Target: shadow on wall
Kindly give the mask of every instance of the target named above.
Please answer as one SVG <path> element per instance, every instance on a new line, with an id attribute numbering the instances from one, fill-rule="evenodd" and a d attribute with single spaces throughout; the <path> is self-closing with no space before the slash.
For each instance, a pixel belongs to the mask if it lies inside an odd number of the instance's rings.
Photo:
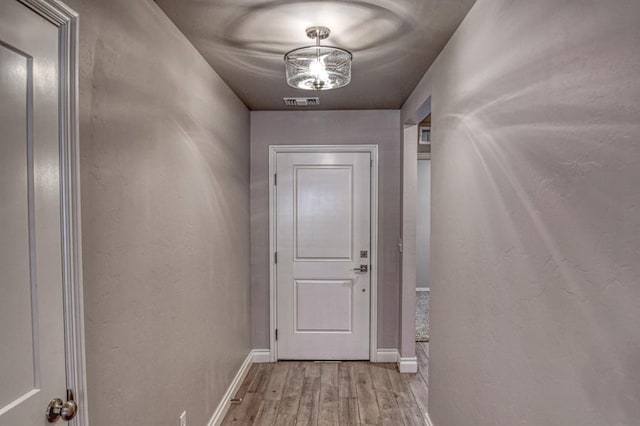
<path id="1" fill-rule="evenodd" d="M 432 85 L 439 91 L 435 132 L 434 197 L 438 251 L 434 252 L 435 294 L 433 338 L 466 343 L 466 351 L 478 354 L 477 371 L 467 373 L 466 384 L 485 377 L 510 386 L 496 387 L 489 394 L 479 382 L 468 391 L 488 395 L 476 402 L 493 408 L 495 400 L 505 407 L 480 420 L 501 419 L 493 424 L 514 424 L 507 421 L 526 418 L 535 423 L 543 418 L 558 424 L 632 424 L 637 417 L 639 388 L 637 322 L 640 315 L 640 248 L 640 193 L 637 188 L 640 126 L 638 73 L 640 60 L 625 49 L 640 40 L 635 18 L 623 15 L 621 6 L 616 17 L 606 11 L 603 3 L 580 15 L 576 3 L 568 1 L 552 6 L 547 1 L 508 15 L 500 37 L 510 42 L 495 43 L 500 52 L 481 49 L 496 32 L 489 19 L 457 34 L 435 68 Z M 454 395 L 462 377 L 436 377 L 434 385 L 435 406 Z M 462 320 L 452 327 L 452 315 L 438 310 L 442 306 L 457 306 Z M 498 11 L 507 14 L 511 8 L 523 9 L 522 2 L 504 2 Z M 572 423 L 586 415 L 575 413 L 583 408 L 588 410 L 591 421 Z M 538 396 L 524 405 L 517 394 Z M 436 362 L 446 356 L 434 346 Z M 464 263 L 455 269 L 452 259 L 464 259 Z M 458 366 L 471 360 L 458 354 Z M 462 347 L 450 344 L 449 355 Z M 455 406 L 452 402 L 447 413 L 452 415 Z M 453 302 L 455 293 L 464 297 Z M 451 339 L 450 328 L 458 328 Z M 516 371 L 519 384 L 513 384 Z"/>
<path id="2" fill-rule="evenodd" d="M 145 160 L 129 170 L 136 175 L 131 177 L 139 189 L 146 188 L 145 210 L 135 219 L 151 226 L 161 221 L 158 217 L 169 212 L 152 204 L 166 201 L 163 197 L 172 198 L 178 203 L 197 202 L 199 209 L 206 200 L 207 214 L 200 218 L 215 226 L 216 244 L 225 249 L 218 253 L 210 253 L 211 266 L 227 250 L 239 252 L 243 242 L 236 237 L 245 233 L 245 224 L 237 220 L 237 206 L 248 204 L 247 195 L 240 190 L 248 180 L 248 167 L 238 167 L 238 161 L 249 159 L 238 152 L 236 126 L 211 126 L 203 128 L 202 124 L 209 121 L 208 116 L 225 117 L 228 123 L 238 120 L 225 104 L 211 102 L 209 93 L 219 91 L 218 83 L 190 77 L 191 86 L 199 83 L 202 87 L 192 89 L 195 96 L 181 98 L 170 104 L 166 104 L 167 94 L 157 90 L 158 81 L 145 75 L 123 75 L 118 63 L 106 60 L 116 53 L 100 39 L 95 46 L 94 81 L 108 81 L 108 87 L 98 88 L 92 93 L 93 130 L 95 134 L 109 134 L 110 144 L 126 149 L 146 150 Z M 182 160 L 192 165 L 187 172 L 167 167 L 161 168 L 154 162 L 168 150 L 173 150 L 174 164 Z M 130 50 L 121 49 L 117 54 L 125 61 L 140 57 L 133 45 Z M 172 193 L 169 181 L 191 189 L 191 193 Z M 164 181 L 165 193 L 156 197 L 151 188 Z M 162 66 L 163 59 L 156 56 L 149 56 L 150 66 Z M 185 216 L 184 231 L 188 236 L 194 225 Z M 98 184 L 102 182 L 97 178 L 101 172 L 94 162 L 92 172 Z M 171 87 L 165 84 L 165 90 L 177 93 L 183 90 L 177 85 Z M 161 135 L 174 135 L 171 144 L 166 144 Z M 195 205 L 184 206 L 184 211 L 197 210 Z M 129 162 L 124 154 L 119 160 L 121 165 Z M 135 232 L 123 236 L 135 241 Z M 206 113 L 196 106 L 207 105 Z M 207 94 L 195 99 L 199 93 Z M 167 73 L 173 69 L 164 67 Z M 230 277 L 217 277 L 221 280 Z"/>
<path id="3" fill-rule="evenodd" d="M 213 53 L 230 66 L 240 68 L 243 72 L 250 71 L 257 77 L 268 75 L 278 77 L 282 75 L 282 60 L 284 52 L 313 42 L 306 37 L 305 28 L 331 22 L 330 44 L 349 47 L 352 52 L 359 54 L 359 66 L 365 69 L 389 65 L 405 56 L 405 52 L 398 49 L 414 27 L 420 24 L 416 17 L 415 9 L 419 5 L 410 5 L 406 2 L 395 4 L 391 2 L 375 2 L 359 0 L 349 2 L 310 0 L 253 0 L 242 2 L 228 0 L 216 3 L 215 12 L 209 2 L 198 2 L 193 8 L 199 9 L 197 16 L 208 16 L 210 23 L 194 34 L 200 46 L 209 53 Z M 382 50 L 388 59 L 383 65 L 367 60 L 367 51 Z M 262 57 L 265 61 L 258 66 L 252 61 Z M 246 61 L 242 58 L 252 58 Z"/>
<path id="4" fill-rule="evenodd" d="M 89 408 L 92 425 L 129 424 L 160 424 L 186 410 L 192 424 L 206 424 L 250 349 L 249 273 L 249 111 L 152 2 L 64 0 L 80 14 L 79 76 L 84 300 Z"/>

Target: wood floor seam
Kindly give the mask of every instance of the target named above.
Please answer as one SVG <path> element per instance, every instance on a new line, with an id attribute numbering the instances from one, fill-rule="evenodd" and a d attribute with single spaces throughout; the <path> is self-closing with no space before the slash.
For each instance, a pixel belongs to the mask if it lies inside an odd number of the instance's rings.
<path id="1" fill-rule="evenodd" d="M 253 364 L 234 398 L 242 401 L 231 405 L 222 425 L 265 426 L 308 426 L 390 425 L 425 426 L 428 394 L 428 343 L 416 343 L 416 353 L 419 371 L 415 374 L 400 374 L 395 364 L 348 361 L 337 363 L 322 363 L 295 361 L 284 361 L 275 363 Z"/>

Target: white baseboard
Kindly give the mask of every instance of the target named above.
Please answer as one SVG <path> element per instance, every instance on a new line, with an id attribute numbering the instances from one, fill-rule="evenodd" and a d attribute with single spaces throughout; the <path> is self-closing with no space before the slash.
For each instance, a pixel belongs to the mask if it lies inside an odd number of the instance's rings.
<path id="1" fill-rule="evenodd" d="M 255 363 L 267 363 L 271 362 L 270 360 L 271 354 L 269 349 L 254 349 L 252 352 L 252 362 Z"/>
<path id="2" fill-rule="evenodd" d="M 376 359 L 372 362 L 383 363 L 396 363 L 398 360 L 398 349 L 377 349 L 376 354 Z"/>
<path id="3" fill-rule="evenodd" d="M 398 362 L 399 353 L 397 349 L 378 349 L 375 354 L 376 358 L 371 362 L 382 363 L 394 363 Z M 252 363 L 266 363 L 271 362 L 271 354 L 269 349 L 254 349 L 252 352 Z"/>
<path id="4" fill-rule="evenodd" d="M 398 360 L 398 366 L 400 373 L 417 373 L 418 369 L 417 358 L 415 357 L 408 357 L 404 358 L 400 357 Z"/>
<path id="5" fill-rule="evenodd" d="M 427 426 L 434 426 L 432 421 L 431 420 L 428 412 L 425 412 L 425 419 Z"/>
<path id="6" fill-rule="evenodd" d="M 240 386 L 244 380 L 250 368 L 253 363 L 266 363 L 270 362 L 270 349 L 254 349 L 248 354 L 228 388 L 210 420 L 207 426 L 220 426 L 229 409 L 233 397 L 237 392 Z"/>
<path id="7" fill-rule="evenodd" d="M 371 362 L 384 363 L 394 363 L 398 362 L 399 355 L 397 349 L 378 349 L 376 352 L 376 358 Z M 252 352 L 252 363 L 265 363 L 272 362 L 270 358 L 271 354 L 269 349 L 253 349 Z"/>
<path id="8" fill-rule="evenodd" d="M 247 356 L 222 398 L 207 426 L 217 426 L 221 425 L 229 409 L 233 397 L 237 392 L 239 388 L 246 376 L 253 362 L 253 350 Z"/>

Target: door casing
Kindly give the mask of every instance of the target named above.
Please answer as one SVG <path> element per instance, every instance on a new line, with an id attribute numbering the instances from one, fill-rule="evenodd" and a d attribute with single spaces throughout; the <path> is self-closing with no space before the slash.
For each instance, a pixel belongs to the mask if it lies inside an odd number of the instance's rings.
<path id="1" fill-rule="evenodd" d="M 270 361 L 275 363 L 278 359 L 277 341 L 275 334 L 277 318 L 276 270 L 275 263 L 276 241 L 276 210 L 275 187 L 276 157 L 278 153 L 325 153 L 363 152 L 371 154 L 371 237 L 370 276 L 371 281 L 370 300 L 370 335 L 369 339 L 370 345 L 370 362 L 376 362 L 377 346 L 377 316 L 378 274 L 378 145 L 270 145 L 269 151 L 269 273 L 270 327 L 269 331 L 270 337 Z"/>
<path id="2" fill-rule="evenodd" d="M 67 387 L 73 390 L 80 409 L 75 419 L 68 423 L 72 426 L 89 426 L 88 415 L 83 298 L 82 266 L 80 186 L 80 164 L 78 132 L 78 39 L 79 19 L 78 14 L 58 0 L 18 0 L 58 28 L 59 40 L 59 104 L 60 182 L 61 207 L 63 295 L 64 313 L 66 372 Z"/>

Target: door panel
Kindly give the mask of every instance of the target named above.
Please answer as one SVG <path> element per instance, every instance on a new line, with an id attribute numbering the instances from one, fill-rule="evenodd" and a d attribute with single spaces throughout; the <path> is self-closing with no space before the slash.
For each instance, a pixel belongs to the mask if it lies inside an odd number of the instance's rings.
<path id="1" fill-rule="evenodd" d="M 32 283 L 30 271 L 29 212 L 28 194 L 29 162 L 26 153 L 31 149 L 27 137 L 27 77 L 31 72 L 28 58 L 0 44 L 0 95 L 1 103 L 0 128 L 4 130 L 3 142 L 0 146 L 0 157 L 2 164 L 0 171 L 0 195 L 2 199 L 0 206 L 0 215 L 2 222 L 0 229 L 0 243 L 2 247 L 0 266 L 5 284 L 2 298 L 0 298 L 0 324 L 14 324 L 6 330 L 0 350 L 0 358 L 4 364 L 10 365 L 11 369 L 4 369 L 0 381 L 0 408 L 18 399 L 33 389 L 37 379 L 34 369 L 34 341 L 31 335 L 34 325 L 31 301 Z"/>
<path id="2" fill-rule="evenodd" d="M 0 342 L 0 426 L 17 425 L 40 425 L 45 423 L 44 412 L 49 401 L 56 396 L 65 396 L 66 385 L 63 310 L 61 216 L 58 111 L 58 28 L 15 0 L 0 0 L 0 123 L 0 233 L 0 273 L 2 277 L 2 296 L 0 300 Z"/>
<path id="3" fill-rule="evenodd" d="M 352 248 L 352 209 L 353 205 L 352 182 L 353 166 L 305 166 L 294 168 L 295 178 L 295 222 L 296 260 L 351 260 Z M 326 232 L 327 228 L 333 232 Z"/>
<path id="4" fill-rule="evenodd" d="M 352 332 L 352 326 L 353 280 L 295 280 L 295 307 L 294 305 L 295 321 L 295 332 Z M 316 306 L 323 306 L 331 309 L 317 309 Z"/>
<path id="5" fill-rule="evenodd" d="M 370 252 L 370 153 L 318 153 L 278 153 L 276 159 L 277 182 L 276 191 L 276 246 L 278 257 L 276 268 L 278 355 L 279 359 L 369 359 L 370 291 L 370 273 L 353 270 L 361 265 L 369 266 L 369 257 L 360 258 L 361 251 Z"/>

